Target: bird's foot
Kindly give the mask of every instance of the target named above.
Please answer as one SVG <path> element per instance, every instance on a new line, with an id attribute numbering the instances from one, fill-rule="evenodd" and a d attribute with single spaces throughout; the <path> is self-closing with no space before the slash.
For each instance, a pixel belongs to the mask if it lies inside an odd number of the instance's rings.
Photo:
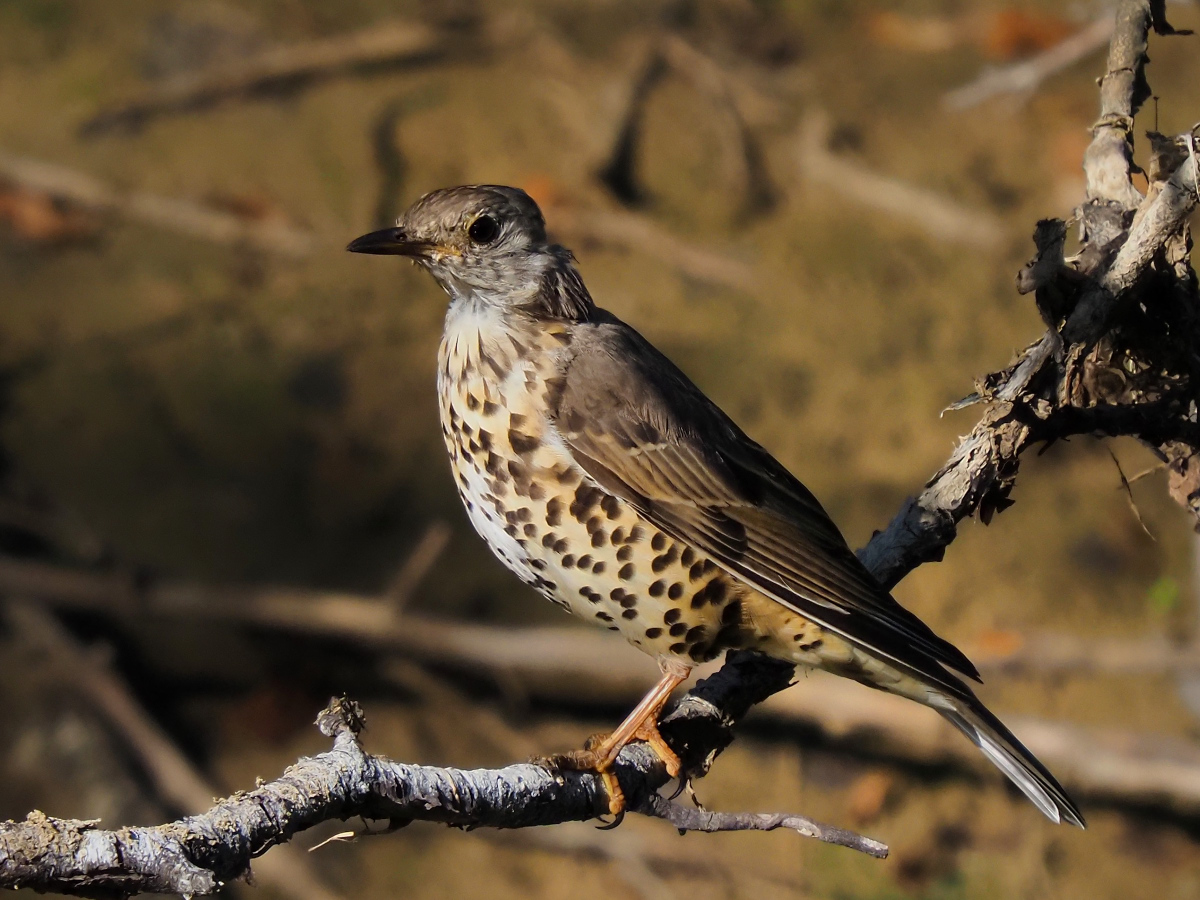
<path id="1" fill-rule="evenodd" d="M 616 758 L 627 743 L 633 740 L 646 741 L 663 762 L 669 777 L 678 777 L 681 771 L 681 763 L 678 756 L 663 739 L 653 718 L 648 718 L 639 725 L 629 740 L 615 741 L 613 735 L 602 733 L 594 734 L 586 740 L 583 749 L 532 759 L 533 763 L 551 770 L 594 771 L 600 776 L 609 801 L 609 812 L 619 821 L 625 810 L 625 796 L 613 769 Z"/>
<path id="2" fill-rule="evenodd" d="M 586 741 L 583 749 L 533 758 L 532 763 L 551 770 L 590 771 L 599 775 L 608 798 L 609 812 L 620 821 L 625 809 L 625 797 L 612 767 L 621 748 L 617 746 L 614 753 L 611 743 L 611 736 L 605 732 L 591 735 Z"/>

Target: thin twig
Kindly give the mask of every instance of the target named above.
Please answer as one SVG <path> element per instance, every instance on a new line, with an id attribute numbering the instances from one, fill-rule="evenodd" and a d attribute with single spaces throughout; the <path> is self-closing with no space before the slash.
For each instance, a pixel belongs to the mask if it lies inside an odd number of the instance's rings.
<path id="1" fill-rule="evenodd" d="M 0 179 L 100 213 L 113 214 L 139 223 L 169 230 L 215 243 L 257 249 L 295 258 L 307 255 L 313 247 L 314 239 L 310 233 L 285 223 L 268 221 L 257 222 L 207 207 L 192 201 L 139 191 L 123 192 L 87 174 L 49 162 L 11 155 L 0 151 Z"/>
<path id="2" fill-rule="evenodd" d="M 181 76 L 152 89 L 131 100 L 93 115 L 81 127 L 82 135 L 95 135 L 120 127 L 140 127 L 153 117 L 209 106 L 236 96 L 258 93 L 351 71 L 430 61 L 436 58 L 445 46 L 445 38 L 423 24 L 405 21 L 380 23 L 361 31 L 271 49 L 245 59 Z"/>
<path id="3" fill-rule="evenodd" d="M 1002 223 L 989 212 L 966 208 L 945 197 L 876 172 L 829 151 L 827 146 L 831 126 L 827 114 L 818 111 L 810 114 L 800 128 L 797 145 L 800 174 L 803 178 L 826 189 L 835 191 L 865 206 L 915 225 L 939 244 L 953 242 L 988 249 L 995 248 L 1005 235 Z"/>
<path id="4" fill-rule="evenodd" d="M 945 108 L 955 111 L 962 111 L 976 106 L 997 95 L 1029 93 L 1034 91 L 1047 79 L 1095 52 L 1109 42 L 1114 29 L 1114 18 L 1111 12 L 1107 13 L 1054 46 L 1031 57 L 1007 66 L 985 70 L 976 79 L 945 94 L 942 101 Z"/>

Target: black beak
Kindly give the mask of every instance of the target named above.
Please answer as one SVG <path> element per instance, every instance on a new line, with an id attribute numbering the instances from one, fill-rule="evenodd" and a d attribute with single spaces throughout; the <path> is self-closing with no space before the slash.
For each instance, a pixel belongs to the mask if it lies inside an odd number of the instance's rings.
<path id="1" fill-rule="evenodd" d="M 371 232 L 356 239 L 349 244 L 346 249 L 351 252 L 379 255 L 397 255 L 419 257 L 424 255 L 428 246 L 426 242 L 410 240 L 402 228 L 394 227 Z"/>

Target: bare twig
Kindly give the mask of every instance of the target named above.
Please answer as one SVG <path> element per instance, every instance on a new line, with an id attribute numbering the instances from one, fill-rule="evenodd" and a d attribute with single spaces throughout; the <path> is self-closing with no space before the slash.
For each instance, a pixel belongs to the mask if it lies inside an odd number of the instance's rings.
<path id="1" fill-rule="evenodd" d="M 679 805 L 656 794 L 648 797 L 643 811 L 665 820 L 682 831 L 692 830 L 710 833 L 730 831 L 770 831 L 782 828 L 793 830 L 806 837 L 811 837 L 833 844 L 850 847 L 880 858 L 887 858 L 888 846 L 842 829 L 825 825 L 804 817 L 787 814 L 737 813 L 717 812 Z"/>
<path id="2" fill-rule="evenodd" d="M 268 221 L 258 222 L 213 209 L 188 200 L 139 191 L 123 192 L 87 174 L 48 162 L 6 154 L 0 151 L 0 181 L 8 181 L 25 188 L 42 192 L 62 200 L 99 213 L 112 214 L 143 224 L 166 229 L 219 244 L 248 247 L 291 257 L 302 257 L 311 251 L 314 240 L 310 234 L 285 223 Z"/>
<path id="3" fill-rule="evenodd" d="M 384 596 L 391 605 L 394 613 L 398 614 L 403 610 L 417 588 L 447 547 L 452 533 L 449 525 L 441 520 L 435 520 L 428 526 L 416 545 L 391 579 L 384 591 Z"/>
<path id="4" fill-rule="evenodd" d="M 585 245 L 591 243 L 616 247 L 631 252 L 644 253 L 663 259 L 685 276 L 741 290 L 750 290 L 757 281 L 753 267 L 722 254 L 695 246 L 663 229 L 647 217 L 635 212 L 590 208 L 585 210 L 568 207 L 555 207 L 545 211 L 554 233 L 566 241 Z"/>
<path id="5" fill-rule="evenodd" d="M 150 90 L 135 99 L 95 114 L 80 127 L 83 134 L 94 135 L 119 127 L 139 127 L 153 117 L 208 106 L 232 97 L 288 87 L 345 72 L 429 61 L 437 57 L 444 47 L 444 38 L 432 29 L 415 22 L 387 22 L 357 32 L 271 49 L 246 59 L 179 77 Z"/>
<path id="6" fill-rule="evenodd" d="M 856 202 L 919 227 L 932 239 L 939 243 L 954 242 L 985 248 L 994 248 L 1004 236 L 1003 226 L 996 217 L 985 211 L 968 209 L 947 198 L 870 170 L 828 150 L 830 125 L 827 113 L 811 113 L 800 129 L 797 148 L 801 175 L 807 180 L 842 194 Z"/>
<path id="7" fill-rule="evenodd" d="M 1107 44 L 1114 30 L 1114 19 L 1111 11 L 1054 46 L 1036 55 L 1007 66 L 985 70 L 976 79 L 949 92 L 943 98 L 943 105 L 949 110 L 960 111 L 974 107 L 997 95 L 1029 93 L 1037 89 L 1042 82 L 1086 57 Z"/>

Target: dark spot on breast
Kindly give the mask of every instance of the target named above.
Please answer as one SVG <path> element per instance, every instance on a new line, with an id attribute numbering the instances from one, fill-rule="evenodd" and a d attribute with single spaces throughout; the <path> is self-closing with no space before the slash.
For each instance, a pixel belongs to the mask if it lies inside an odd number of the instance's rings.
<path id="1" fill-rule="evenodd" d="M 618 570 L 618 577 L 624 581 L 629 581 L 635 577 L 636 571 L 635 565 L 631 563 L 627 563 Z"/>
<path id="2" fill-rule="evenodd" d="M 466 403 L 469 410 L 474 411 L 478 410 L 480 407 L 480 401 L 473 394 L 468 392 L 466 396 Z M 456 416 L 452 406 L 452 419 Z"/>
<path id="3" fill-rule="evenodd" d="M 680 560 L 683 566 L 690 567 L 694 562 L 696 558 L 695 552 L 689 547 L 685 546 L 680 557 Z"/>
<path id="4" fill-rule="evenodd" d="M 576 560 L 575 556 L 571 554 L 566 554 L 562 559 L 560 564 L 564 567 L 574 567 Z"/>
<path id="5" fill-rule="evenodd" d="M 537 527 L 531 523 L 524 525 L 523 530 L 525 537 L 529 538 L 533 538 L 537 536 Z"/>
<path id="6" fill-rule="evenodd" d="M 662 532 L 656 532 L 651 539 L 651 549 L 657 553 L 661 552 L 667 546 L 667 538 Z"/>
<path id="7" fill-rule="evenodd" d="M 541 443 L 539 439 L 523 433 L 511 428 L 508 432 L 509 441 L 513 448 L 514 452 L 520 455 L 526 455 L 531 453 L 537 449 Z"/>
<path id="8" fill-rule="evenodd" d="M 481 454 L 481 447 L 475 440 L 471 439 L 468 443 L 468 451 L 474 456 Z"/>
<path id="9" fill-rule="evenodd" d="M 637 543 L 643 540 L 645 535 L 645 529 L 639 525 L 635 525 L 630 531 L 629 535 L 626 540 L 627 544 Z"/>
<path id="10" fill-rule="evenodd" d="M 547 501 L 546 512 L 546 523 L 552 527 L 556 527 L 561 524 L 562 506 L 562 502 L 556 498 L 552 498 Z"/>
<path id="11" fill-rule="evenodd" d="M 554 543 L 560 539 L 555 532 L 551 531 L 544 535 L 541 542 L 542 546 L 548 549 L 553 547 Z"/>
<path id="12" fill-rule="evenodd" d="M 741 622 L 742 614 L 742 604 L 740 600 L 735 600 L 724 607 L 721 614 L 721 621 L 723 625 L 737 624 Z"/>
<path id="13" fill-rule="evenodd" d="M 489 400 L 484 400 L 482 407 L 482 412 L 485 417 L 491 417 L 497 414 L 500 409 L 499 405 Z"/>
<path id="14" fill-rule="evenodd" d="M 688 629 L 685 635 L 685 640 L 690 643 L 694 643 L 702 638 L 706 632 L 705 626 L 701 624 Z"/>
<path id="15" fill-rule="evenodd" d="M 525 495 L 534 500 L 541 501 L 545 496 L 545 491 L 541 484 L 531 479 L 525 490 Z"/>
<path id="16" fill-rule="evenodd" d="M 578 559 L 577 566 L 581 569 L 589 568 L 593 564 L 593 559 L 590 554 L 586 554 Z"/>
<path id="17" fill-rule="evenodd" d="M 492 436 L 487 430 L 480 429 L 477 436 L 480 446 L 485 450 L 490 450 L 492 446 Z"/>
<path id="18" fill-rule="evenodd" d="M 798 644 L 798 649 L 803 652 L 809 652 L 820 648 L 823 644 L 823 640 L 821 638 L 817 638 L 810 642 Z M 796 635 L 797 640 L 804 635 Z"/>
<path id="19" fill-rule="evenodd" d="M 653 627 L 645 630 L 645 637 L 652 640 L 660 637 L 663 633 L 663 629 L 658 627 Z"/>
<path id="20" fill-rule="evenodd" d="M 617 559 L 621 562 L 627 562 L 633 557 L 633 547 L 627 544 L 619 549 L 617 553 Z"/>
<path id="21" fill-rule="evenodd" d="M 682 611 L 678 608 L 673 608 L 665 611 L 663 618 L 665 624 L 670 625 L 678 623 L 682 616 Z"/>
<path id="22" fill-rule="evenodd" d="M 486 459 L 485 468 L 487 472 L 502 481 L 507 481 L 510 476 L 505 467 L 502 459 L 494 453 L 489 452 Z"/>
<path id="23" fill-rule="evenodd" d="M 690 604 L 694 610 L 708 603 L 715 605 L 719 604 L 725 599 L 726 589 L 723 578 L 718 577 L 712 579 L 702 588 L 694 594 Z"/>
<path id="24" fill-rule="evenodd" d="M 528 559 L 528 564 L 533 570 L 541 571 L 545 569 L 547 565 L 545 561 L 541 559 L 534 558 L 529 560 Z"/>
<path id="25" fill-rule="evenodd" d="M 612 533 L 611 539 L 614 546 L 621 544 L 624 542 L 625 533 L 623 528 L 617 527 Z"/>
<path id="26" fill-rule="evenodd" d="M 606 622 L 614 622 L 613 616 L 603 611 L 599 611 L 595 614 L 597 619 Z"/>
<path id="27" fill-rule="evenodd" d="M 703 562 L 697 562 L 692 564 L 689 570 L 689 579 L 695 581 L 702 577 L 705 572 Z"/>
<path id="28" fill-rule="evenodd" d="M 687 654 L 695 661 L 700 662 L 707 661 L 715 656 L 710 644 L 702 642 L 692 645 Z"/>
<path id="29" fill-rule="evenodd" d="M 678 559 L 679 553 L 678 548 L 672 545 L 666 552 L 654 558 L 652 562 L 652 568 L 655 573 L 661 572 L 674 563 Z"/>
<path id="30" fill-rule="evenodd" d="M 581 484 L 576 489 L 574 499 L 569 509 L 570 514 L 579 522 L 583 522 L 591 516 L 592 511 L 599 504 L 602 493 L 599 489 L 586 484 Z"/>
<path id="31" fill-rule="evenodd" d="M 628 593 L 622 588 L 617 587 L 610 592 L 609 597 L 613 602 L 620 603 L 624 600 Z"/>
<path id="32" fill-rule="evenodd" d="M 505 526 L 504 531 L 511 537 L 517 537 L 519 530 L 516 524 L 510 524 Z"/>
<path id="33" fill-rule="evenodd" d="M 563 538 L 555 542 L 552 548 L 552 551 L 557 554 L 563 554 L 568 550 L 570 545 L 567 539 Z"/>
<path id="34" fill-rule="evenodd" d="M 629 620 L 635 619 L 638 615 L 638 611 L 634 608 L 626 608 L 622 613 L 622 618 Z"/>
<path id="35" fill-rule="evenodd" d="M 569 486 L 581 481 L 582 476 L 574 467 L 569 466 L 554 470 L 554 476 L 559 483 L 565 486 Z"/>
<path id="36" fill-rule="evenodd" d="M 681 654 L 685 653 L 687 649 L 686 644 L 679 642 L 670 644 L 668 651 L 674 654 Z"/>
<path id="37" fill-rule="evenodd" d="M 608 519 L 612 520 L 617 518 L 620 514 L 620 502 L 614 495 L 605 495 L 600 502 L 601 507 Z"/>
<path id="38" fill-rule="evenodd" d="M 517 413 L 510 413 L 509 422 L 509 426 L 513 429 L 519 429 L 523 428 L 527 421 L 527 417 L 525 415 Z"/>
<path id="39" fill-rule="evenodd" d="M 603 573 L 606 568 L 605 561 L 601 560 L 594 563 L 592 567 L 592 573 L 598 575 Z"/>
<path id="40" fill-rule="evenodd" d="M 688 630 L 688 626 L 683 622 L 676 622 L 669 627 L 669 634 L 674 637 L 678 637 L 684 635 Z"/>
<path id="41" fill-rule="evenodd" d="M 591 544 L 593 548 L 603 547 L 607 539 L 607 536 L 605 532 L 601 530 L 597 530 L 591 534 Z"/>
<path id="42" fill-rule="evenodd" d="M 651 597 L 660 597 L 665 593 L 666 587 L 665 583 L 661 580 L 656 580 L 648 587 L 648 592 Z"/>
<path id="43" fill-rule="evenodd" d="M 579 594 L 586 599 L 593 603 L 597 603 L 602 599 L 602 595 L 589 586 L 585 586 L 579 589 Z"/>
<path id="44" fill-rule="evenodd" d="M 584 524 L 585 528 L 589 534 L 593 534 L 601 527 L 603 520 L 598 516 L 590 516 Z"/>
<path id="45" fill-rule="evenodd" d="M 522 507 L 516 511 L 516 518 L 518 522 L 525 523 L 532 521 L 532 512 L 530 508 Z"/>

